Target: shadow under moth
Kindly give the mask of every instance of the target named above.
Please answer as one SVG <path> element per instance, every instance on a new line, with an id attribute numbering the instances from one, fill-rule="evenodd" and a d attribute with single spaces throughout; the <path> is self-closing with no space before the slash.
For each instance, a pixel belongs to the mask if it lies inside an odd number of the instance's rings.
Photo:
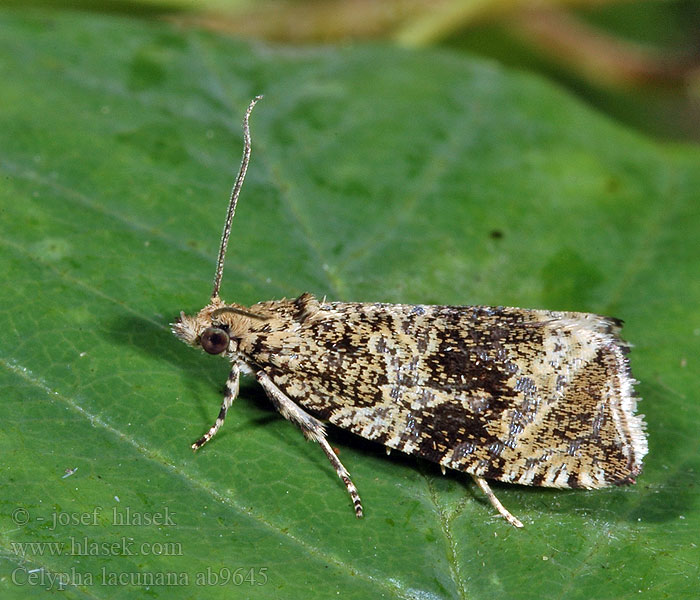
<path id="1" fill-rule="evenodd" d="M 470 474 L 498 512 L 512 525 L 522 528 L 522 523 L 502 506 L 489 487 L 487 479 L 533 486 L 590 489 L 634 483 L 648 449 L 643 416 L 635 414 L 637 401 L 627 355 L 628 347 L 619 337 L 621 321 L 596 314 L 488 306 L 448 306 L 320 301 L 307 292 L 295 299 L 263 301 L 249 307 L 220 300 L 219 292 L 233 216 L 251 155 L 249 117 L 259 97 L 254 98 L 243 121 L 244 154 L 228 207 L 209 305 L 191 317 L 182 313 L 172 328 L 174 334 L 189 345 L 226 357 L 232 365 L 218 419 L 192 447 L 197 451 L 217 433 L 237 395 L 241 373 L 254 375 L 279 413 L 298 426 L 307 438 L 318 443 L 346 486 L 358 517 L 364 514 L 359 495 L 347 471 L 327 441 L 324 421 L 396 450 Z"/>

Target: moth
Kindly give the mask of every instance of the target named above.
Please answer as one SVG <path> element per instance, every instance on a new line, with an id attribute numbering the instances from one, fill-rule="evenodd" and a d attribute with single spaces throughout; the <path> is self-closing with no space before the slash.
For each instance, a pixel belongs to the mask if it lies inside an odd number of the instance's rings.
<path id="1" fill-rule="evenodd" d="M 396 450 L 469 474 L 502 517 L 518 528 L 523 524 L 499 502 L 486 479 L 532 486 L 591 489 L 634 483 L 647 450 L 644 417 L 636 414 L 637 399 L 627 357 L 628 347 L 619 337 L 621 321 L 595 314 L 487 306 L 443 306 L 376 303 L 328 302 L 305 292 L 297 298 L 265 301 L 249 306 L 222 301 L 219 293 L 233 216 L 251 156 L 249 118 L 261 95 L 252 100 L 243 119 L 244 149 L 240 168 L 233 188 L 222 235 L 210 303 L 192 317 L 182 313 L 171 329 L 179 339 L 208 353 L 225 357 L 232 363 L 218 417 L 208 431 L 191 446 L 197 451 L 218 432 L 238 392 L 240 374 L 253 374 L 281 415 L 298 426 L 307 438 L 319 444 L 348 490 L 357 518 L 364 514 L 360 497 L 349 473 L 327 441 L 325 421 Z"/>

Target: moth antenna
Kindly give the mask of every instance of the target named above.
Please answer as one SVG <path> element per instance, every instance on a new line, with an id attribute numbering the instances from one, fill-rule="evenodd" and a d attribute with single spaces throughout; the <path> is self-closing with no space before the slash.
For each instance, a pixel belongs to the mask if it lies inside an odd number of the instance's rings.
<path id="1" fill-rule="evenodd" d="M 240 168 L 234 185 L 232 190 L 225 223 L 221 239 L 211 299 L 218 299 L 224 265 L 225 255 L 230 235 L 231 226 L 241 188 L 245 177 L 249 162 L 251 151 L 251 141 L 249 125 L 249 119 L 252 111 L 257 102 L 264 97 L 258 94 L 250 103 L 243 120 L 244 148 Z"/>

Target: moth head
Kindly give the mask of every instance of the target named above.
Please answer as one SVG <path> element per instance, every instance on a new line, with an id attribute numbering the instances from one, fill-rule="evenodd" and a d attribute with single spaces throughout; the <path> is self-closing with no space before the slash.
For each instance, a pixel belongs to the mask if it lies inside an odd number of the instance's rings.
<path id="1" fill-rule="evenodd" d="M 237 348 L 237 340 L 231 338 L 229 326 L 212 318 L 209 306 L 195 315 L 190 316 L 181 311 L 180 318 L 175 323 L 171 324 L 173 334 L 187 344 L 194 347 L 200 347 L 209 354 L 223 354 L 227 352 L 235 352 Z"/>
<path id="2" fill-rule="evenodd" d="M 269 320 L 268 316 L 252 312 L 240 305 L 227 305 L 217 299 L 198 313 L 191 316 L 181 312 L 180 317 L 177 322 L 171 324 L 172 332 L 180 339 L 189 345 L 195 347 L 199 347 L 209 354 L 217 354 L 232 355 L 237 352 L 240 340 L 248 334 L 258 329 L 259 325 Z"/>

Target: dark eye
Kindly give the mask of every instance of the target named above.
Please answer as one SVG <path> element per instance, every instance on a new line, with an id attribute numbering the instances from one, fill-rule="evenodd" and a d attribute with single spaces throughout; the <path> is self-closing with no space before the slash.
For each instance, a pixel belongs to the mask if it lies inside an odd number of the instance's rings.
<path id="1" fill-rule="evenodd" d="M 219 354 L 228 348 L 229 342 L 229 336 L 224 330 L 213 327 L 209 327 L 202 333 L 200 341 L 202 347 L 207 353 L 214 354 Z"/>

